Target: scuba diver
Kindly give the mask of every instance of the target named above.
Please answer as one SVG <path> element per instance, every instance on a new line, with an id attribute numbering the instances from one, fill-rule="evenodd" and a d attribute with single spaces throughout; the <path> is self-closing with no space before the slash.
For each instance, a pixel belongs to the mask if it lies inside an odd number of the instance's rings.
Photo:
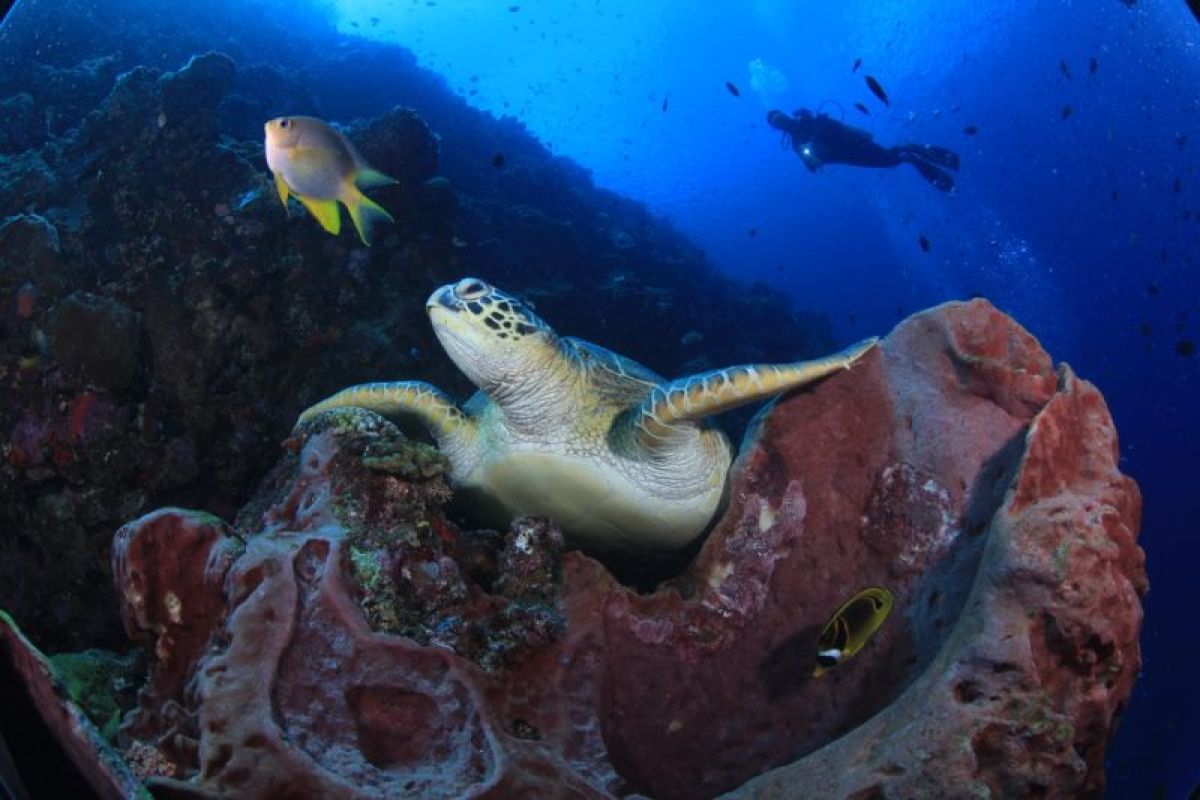
<path id="1" fill-rule="evenodd" d="M 867 167 L 893 167 L 903 163 L 911 164 L 923 178 L 941 191 L 948 192 L 954 190 L 955 180 L 946 170 L 958 170 L 960 157 L 951 150 L 931 145 L 906 144 L 888 147 L 876 143 L 869 132 L 851 126 L 822 113 L 815 114 L 807 109 L 801 109 L 790 116 L 778 110 L 769 111 L 767 118 L 768 124 L 784 133 L 785 140 L 800 157 L 810 171 L 814 172 L 824 165 L 833 163 Z"/>

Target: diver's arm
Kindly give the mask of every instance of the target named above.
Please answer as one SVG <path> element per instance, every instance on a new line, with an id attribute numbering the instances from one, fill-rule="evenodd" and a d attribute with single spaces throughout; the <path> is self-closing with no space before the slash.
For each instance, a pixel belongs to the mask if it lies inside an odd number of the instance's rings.
<path id="1" fill-rule="evenodd" d="M 824 161 L 818 154 L 816 146 L 814 142 L 806 142 L 794 141 L 794 149 L 799 156 L 806 167 L 811 172 L 816 172 L 824 165 Z"/>

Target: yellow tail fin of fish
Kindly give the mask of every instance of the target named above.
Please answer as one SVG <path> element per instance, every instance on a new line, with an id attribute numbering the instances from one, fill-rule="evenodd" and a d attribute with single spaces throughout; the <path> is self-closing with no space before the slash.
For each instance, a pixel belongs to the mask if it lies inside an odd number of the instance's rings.
<path id="1" fill-rule="evenodd" d="M 372 228 L 375 223 L 382 220 L 394 223 L 394 219 L 387 211 L 364 195 L 351 185 L 346 193 L 344 201 L 360 238 L 365 245 L 370 246 L 372 242 Z"/>

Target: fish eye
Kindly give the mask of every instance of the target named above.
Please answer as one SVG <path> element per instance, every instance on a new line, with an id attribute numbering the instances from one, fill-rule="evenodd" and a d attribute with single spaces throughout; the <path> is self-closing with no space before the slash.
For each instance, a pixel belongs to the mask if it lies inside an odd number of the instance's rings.
<path id="1" fill-rule="evenodd" d="M 290 120 L 286 118 L 280 119 L 279 126 L 283 129 L 287 129 L 290 124 Z"/>
<path id="2" fill-rule="evenodd" d="M 465 278 L 456 285 L 453 293 L 461 300 L 470 302 L 476 300 L 489 293 L 490 288 L 487 284 L 480 280 L 472 278 Z"/>

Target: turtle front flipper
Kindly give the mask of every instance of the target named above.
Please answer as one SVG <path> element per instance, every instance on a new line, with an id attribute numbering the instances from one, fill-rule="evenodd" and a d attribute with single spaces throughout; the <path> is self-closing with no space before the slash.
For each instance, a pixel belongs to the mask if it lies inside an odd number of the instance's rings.
<path id="1" fill-rule="evenodd" d="M 816 360 L 778 365 L 740 365 L 675 380 L 664 386 L 656 387 L 640 406 L 634 424 L 639 442 L 650 449 L 670 439 L 678 430 L 675 423 L 690 422 L 814 382 L 842 369 L 848 369 L 878 342 L 874 337 L 856 344 L 837 354 Z"/>
<path id="2" fill-rule="evenodd" d="M 388 417 L 413 417 L 426 426 L 441 446 L 474 430 L 475 423 L 455 405 L 449 396 L 429 383 L 418 381 L 361 384 L 342 390 L 306 409 L 299 417 L 297 425 L 305 423 L 324 411 L 350 407 L 363 408 Z"/>

